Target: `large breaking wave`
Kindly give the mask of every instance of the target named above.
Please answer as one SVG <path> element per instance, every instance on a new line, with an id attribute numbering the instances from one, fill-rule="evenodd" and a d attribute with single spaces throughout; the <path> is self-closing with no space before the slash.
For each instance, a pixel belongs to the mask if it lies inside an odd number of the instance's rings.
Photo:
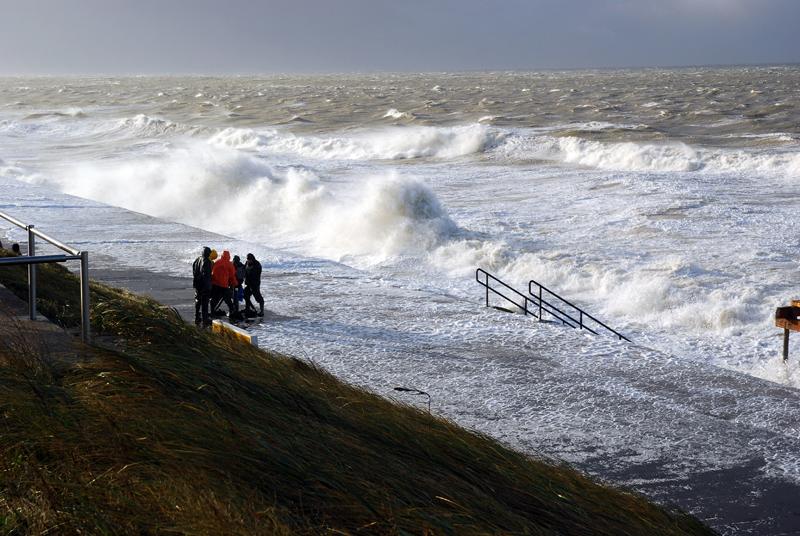
<path id="1" fill-rule="evenodd" d="M 379 262 L 389 257 L 428 251 L 462 232 L 450 218 L 431 189 L 421 181 L 389 173 L 361 177 L 353 189 L 336 191 L 325 185 L 314 172 L 301 166 L 276 167 L 257 157 L 233 150 L 194 143 L 158 157 L 139 158 L 133 161 L 97 162 L 69 167 L 58 176 L 30 175 L 25 179 L 31 182 L 53 184 L 68 193 L 195 226 L 223 234 L 262 241 L 269 236 L 281 235 L 288 240 L 306 244 L 310 252 L 338 260 L 350 256 L 362 256 L 367 262 Z"/>

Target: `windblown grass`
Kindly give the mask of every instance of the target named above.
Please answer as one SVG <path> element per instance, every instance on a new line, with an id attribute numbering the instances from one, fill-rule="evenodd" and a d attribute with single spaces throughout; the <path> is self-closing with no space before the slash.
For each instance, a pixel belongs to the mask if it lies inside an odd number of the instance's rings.
<path id="1" fill-rule="evenodd" d="M 307 362 L 266 352 L 185 324 L 174 310 L 115 289 L 92 284 L 92 328 L 107 335 L 106 342 L 89 347 L 74 342 L 75 362 L 49 361 L 35 345 L 0 346 L 0 533 L 7 534 L 421 534 L 596 534 L 601 535 L 713 534 L 694 518 L 653 505 L 641 497 L 598 484 L 567 467 L 536 460 L 440 418 L 395 403 L 343 383 Z M 65 326 L 77 325 L 77 279 L 59 266 L 40 268 L 40 310 Z M 24 271 L 0 267 L 0 282 L 25 297 Z"/>

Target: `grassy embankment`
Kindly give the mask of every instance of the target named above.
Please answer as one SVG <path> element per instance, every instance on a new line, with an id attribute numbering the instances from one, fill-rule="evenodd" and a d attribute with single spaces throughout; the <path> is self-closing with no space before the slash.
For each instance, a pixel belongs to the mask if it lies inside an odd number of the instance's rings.
<path id="1" fill-rule="evenodd" d="M 88 348 L 75 339 L 76 362 L 55 362 L 35 344 L 0 344 L 0 534 L 102 534 L 133 533 L 218 534 L 675 534 L 712 534 L 694 518 L 654 506 L 641 497 L 600 485 L 567 467 L 533 459 L 447 421 L 347 385 L 303 361 L 257 349 L 186 325 L 175 312 L 149 300 L 93 283 L 92 308 L 93 329 L 106 340 Z M 39 272 L 39 310 L 69 328 L 78 322 L 78 281 L 60 266 L 42 266 Z M 0 267 L 0 281 L 23 298 L 27 293 L 23 268 Z"/>

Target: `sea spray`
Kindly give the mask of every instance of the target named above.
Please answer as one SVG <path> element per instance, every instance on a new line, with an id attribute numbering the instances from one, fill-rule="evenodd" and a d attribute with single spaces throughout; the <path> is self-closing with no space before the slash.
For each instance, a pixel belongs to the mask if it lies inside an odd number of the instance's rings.
<path id="1" fill-rule="evenodd" d="M 424 253 L 457 232 L 458 228 L 429 187 L 420 181 L 393 173 L 360 178 L 361 187 L 344 195 L 333 192 L 310 170 L 296 166 L 285 168 L 273 167 L 260 158 L 237 151 L 198 143 L 193 143 L 173 151 L 165 157 L 75 166 L 59 176 L 30 175 L 27 180 L 33 183 L 55 184 L 66 192 L 159 217 L 172 219 L 223 234 L 259 240 L 280 233 L 306 237 L 309 253 L 339 259 L 350 256 L 359 256 L 378 262 L 395 255 Z"/>

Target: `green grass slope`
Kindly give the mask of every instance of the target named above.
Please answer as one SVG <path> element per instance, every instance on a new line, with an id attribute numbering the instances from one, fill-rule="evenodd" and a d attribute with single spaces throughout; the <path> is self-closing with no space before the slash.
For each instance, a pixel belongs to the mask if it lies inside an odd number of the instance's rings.
<path id="1" fill-rule="evenodd" d="M 306 362 L 260 350 L 184 323 L 174 311 L 123 291 L 92 284 L 92 329 L 105 335 L 91 347 L 74 340 L 75 361 L 53 360 L 35 344 L 0 344 L 0 534 L 593 534 L 602 535 L 713 534 L 694 518 L 653 505 L 642 497 L 595 483 L 568 467 L 534 459 L 436 416 L 395 403 L 342 382 Z M 78 280 L 59 266 L 40 267 L 40 311 L 68 327 L 77 325 Z M 0 267 L 0 282 L 23 297 L 27 295 L 23 268 Z"/>

